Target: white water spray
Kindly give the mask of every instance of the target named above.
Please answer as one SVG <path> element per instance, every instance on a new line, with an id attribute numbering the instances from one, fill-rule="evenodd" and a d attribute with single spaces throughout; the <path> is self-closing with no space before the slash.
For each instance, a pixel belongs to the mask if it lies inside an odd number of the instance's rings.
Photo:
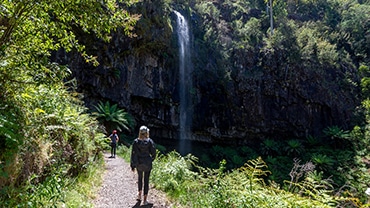
<path id="1" fill-rule="evenodd" d="M 177 30 L 179 49 L 179 67 L 180 81 L 179 79 L 180 88 L 179 86 L 180 92 L 179 91 L 180 99 L 180 116 L 179 120 L 180 128 L 180 153 L 183 154 L 191 150 L 187 145 L 185 140 L 190 138 L 191 134 L 192 114 L 191 100 L 191 96 L 190 92 L 192 85 L 192 74 L 191 76 L 192 68 L 192 64 L 190 54 L 190 44 L 189 29 L 188 24 L 185 18 L 179 12 L 175 11 L 174 12 L 177 18 Z"/>

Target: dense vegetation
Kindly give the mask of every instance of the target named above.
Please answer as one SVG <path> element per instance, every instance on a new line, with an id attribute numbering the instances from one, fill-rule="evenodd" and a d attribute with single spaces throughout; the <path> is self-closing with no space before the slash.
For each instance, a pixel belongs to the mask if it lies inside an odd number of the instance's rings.
<path id="1" fill-rule="evenodd" d="M 260 75 L 262 70 L 268 74 L 278 74 L 281 79 L 277 81 L 282 85 L 294 85 L 305 74 L 317 74 L 316 77 L 329 71 L 333 73 L 341 74 L 336 86 L 332 85 L 330 78 L 318 81 L 327 85 L 327 90 L 339 87 L 343 91 L 355 88 L 349 86 L 361 86 L 362 93 L 352 92 L 364 102 L 358 109 L 359 120 L 347 126 L 356 126 L 347 131 L 337 126 L 325 127 L 320 137 L 308 136 L 304 138 L 265 138 L 260 145 L 249 148 L 244 147 L 232 148 L 213 147 L 210 155 L 214 158 L 223 158 L 227 159 L 229 167 L 240 167 L 248 159 L 259 156 L 266 162 L 271 172 L 267 178 L 283 185 L 285 180 L 304 181 L 303 178 L 295 178 L 292 174 L 292 168 L 303 169 L 304 166 L 296 166 L 292 159 L 296 158 L 304 163 L 311 162 L 315 165 L 315 173 L 318 178 L 332 180 L 332 185 L 335 190 L 345 190 L 344 195 L 350 193 L 364 201 L 368 199 L 364 193 L 369 183 L 368 162 L 369 153 L 367 132 L 369 107 L 368 80 L 368 74 L 370 65 L 369 48 L 370 44 L 368 36 L 370 31 L 370 1 L 343 1 L 339 0 L 325 1 L 273 1 L 274 29 L 272 35 L 268 12 L 264 11 L 267 1 L 257 1 L 194 1 L 193 11 L 189 11 L 196 19 L 201 30 L 194 29 L 200 34 L 195 34 L 195 47 L 205 49 L 197 54 L 200 62 L 214 57 L 204 68 L 208 69 L 206 79 L 219 83 L 228 84 L 228 79 L 238 80 L 240 76 L 245 76 L 252 80 Z M 345 104 L 341 97 L 331 93 L 330 98 L 340 103 Z M 219 111 L 226 108 L 218 103 L 213 103 Z M 209 156 L 204 155 L 204 161 L 210 161 Z M 240 75 L 241 67 L 248 68 Z"/>
<path id="2" fill-rule="evenodd" d="M 262 138 L 262 142 L 248 147 L 229 147 L 213 146 L 207 155 L 203 149 L 199 156 L 200 162 L 204 165 L 215 168 L 222 159 L 227 159 L 227 169 L 239 168 L 248 160 L 261 156 L 271 172 L 267 178 L 283 185 L 285 180 L 303 181 L 303 178 L 293 178 L 292 168 L 299 170 L 305 165 L 296 165 L 298 161 L 304 164 L 311 162 L 315 167 L 315 174 L 322 179 L 330 179 L 334 190 L 341 190 L 344 195 L 349 194 L 360 198 L 363 203 L 368 199 L 364 193 L 370 181 L 367 171 L 369 166 L 368 132 L 370 49 L 370 2 L 353 0 L 307 1 L 292 1 L 274 0 L 272 5 L 274 26 L 272 34 L 269 13 L 266 9 L 269 1 L 256 0 L 246 1 L 194 1 L 184 3 L 180 1 L 163 1 L 163 5 L 172 3 L 176 9 L 182 11 L 192 23 L 194 36 L 194 54 L 195 83 L 199 90 L 212 90 L 207 108 L 221 113 L 227 119 L 219 121 L 225 127 L 233 120 L 245 122 L 237 119 L 243 115 L 230 118 L 228 99 L 219 100 L 227 95 L 236 96 L 226 91 L 228 85 L 237 84 L 247 81 L 263 82 L 262 76 L 273 76 L 278 78 L 269 87 L 283 86 L 287 89 L 299 90 L 303 87 L 308 90 L 315 90 L 317 85 L 321 85 L 325 95 L 338 105 L 345 105 L 349 102 L 343 94 L 350 93 L 361 101 L 351 121 L 340 126 L 323 126 L 316 136 L 308 135 L 304 137 L 273 137 Z M 194 120 L 204 122 L 208 117 L 201 113 Z M 194 129 L 201 127 L 203 123 L 194 123 Z M 241 91 L 246 89 L 239 85 Z M 271 89 L 271 94 L 277 93 Z"/>
<path id="3" fill-rule="evenodd" d="M 299 161 L 295 161 L 291 173 L 291 180 L 284 181 L 284 185 L 280 185 L 270 180 L 265 180 L 267 176 L 271 174 L 267 165 L 260 157 L 248 161 L 240 167 L 227 171 L 225 160 L 220 161 L 218 168 L 205 168 L 198 165 L 198 159 L 190 154 L 183 156 L 174 151 L 164 155 L 158 152 L 158 157 L 154 163 L 151 180 L 156 188 L 165 191 L 172 200 L 176 200 L 183 207 L 274 207 L 278 208 L 283 207 L 364 207 L 368 207 L 368 204 L 362 203 L 359 199 L 352 196 L 350 192 L 334 189 L 332 180 L 328 178 L 324 178 L 322 174 L 314 170 L 314 165 L 310 162 L 301 165 Z M 126 147 L 120 147 L 118 153 L 127 160 L 129 160 L 131 150 Z"/>
<path id="4" fill-rule="evenodd" d="M 359 118 L 352 129 L 344 130 L 338 126 L 325 127 L 323 137 L 291 138 L 265 138 L 262 144 L 254 149 L 242 148 L 237 152 L 230 148 L 212 147 L 212 169 L 199 166 L 193 156 L 182 157 L 175 152 L 158 156 L 153 173 L 153 181 L 157 187 L 167 192 L 185 206 L 196 207 L 320 207 L 339 206 L 356 207 L 365 206 L 367 198 L 364 192 L 370 183 L 369 165 L 370 157 L 368 146 L 370 139 L 370 59 L 369 54 L 370 2 L 350 0 L 305 0 L 297 1 L 273 0 L 274 29 L 272 34 L 264 0 L 239 1 L 188 1 L 155 1 L 156 8 L 169 12 L 172 6 L 185 10 L 196 24 L 194 48 L 198 48 L 195 64 L 207 69 L 198 79 L 202 79 L 207 75 L 208 84 L 219 83 L 226 86 L 229 80 L 242 76 L 253 78 L 259 76 L 258 69 L 280 74 L 283 81 L 294 83 L 294 78 L 306 73 L 321 74 L 328 70 L 342 74 L 343 78 L 338 81 L 343 90 L 351 88 L 347 86 L 359 86 L 362 91 L 357 96 L 364 101 L 358 110 Z M 78 51 L 86 61 L 98 64 L 93 56 L 85 53 L 84 48 L 77 39 L 77 34 L 89 33 L 108 42 L 110 33 L 119 26 L 128 33 L 138 18 L 116 8 L 114 1 L 107 1 L 103 4 L 94 0 L 74 1 L 40 1 L 32 0 L 15 2 L 3 0 L 0 9 L 0 205 L 11 207 L 24 207 L 61 206 L 66 201 L 71 201 L 65 191 L 65 187 L 73 188 L 72 195 L 78 191 L 73 179 L 84 174 L 89 175 L 95 158 L 104 147 L 105 137 L 96 118 L 103 122 L 115 120 L 122 128 L 129 129 L 133 122 L 125 119 L 125 114 L 114 104 L 103 102 L 96 106 L 97 114 L 92 116 L 80 100 L 83 95 L 76 93 L 68 68 L 49 61 L 50 53 L 59 49 Z M 138 35 L 148 34 L 146 24 L 156 23 L 156 26 L 168 26 L 170 21 L 157 15 L 151 22 L 139 22 Z M 144 44 L 138 50 L 155 49 L 159 54 L 165 46 L 161 40 L 159 48 L 154 41 L 146 48 Z M 212 109 L 222 111 L 225 107 L 216 102 L 211 104 Z M 241 76 L 237 70 L 240 65 L 249 68 Z M 211 160 L 207 154 L 200 158 L 203 162 Z M 81 201 L 74 201 L 70 206 L 83 205 Z M 336 101 L 342 99 L 333 93 L 332 98 Z M 117 126 L 106 124 L 108 130 Z"/>
<path id="5" fill-rule="evenodd" d="M 62 48 L 67 51 L 74 50 L 80 52 L 87 62 L 95 62 L 95 58 L 84 52 L 84 46 L 79 43 L 76 38 L 76 33 L 82 31 L 86 33 L 91 33 L 100 38 L 108 41 L 110 33 L 118 27 L 124 29 L 128 34 L 138 17 L 118 8 L 116 1 L 106 1 L 102 2 L 90 0 L 80 1 L 53 1 L 45 0 L 11 1 L 3 0 L 0 5 L 0 126 L 0 207 L 48 207 L 52 205 L 58 207 L 65 199 L 65 188 L 73 184 L 74 178 L 89 170 L 99 152 L 104 146 L 105 136 L 99 128 L 97 120 L 89 114 L 81 101 L 81 95 L 75 92 L 73 80 L 69 77 L 70 73 L 68 68 L 49 61 L 50 53 Z M 124 0 L 119 2 L 124 5 Z"/>

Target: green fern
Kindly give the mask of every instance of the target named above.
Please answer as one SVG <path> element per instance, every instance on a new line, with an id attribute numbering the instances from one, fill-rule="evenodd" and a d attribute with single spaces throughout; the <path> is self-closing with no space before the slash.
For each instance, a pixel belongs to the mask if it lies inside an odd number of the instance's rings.
<path id="1" fill-rule="evenodd" d="M 94 106 L 96 111 L 92 114 L 94 115 L 102 122 L 109 132 L 110 130 L 116 129 L 120 131 L 124 129 L 130 131 L 134 125 L 134 120 L 131 115 L 127 113 L 124 109 L 120 109 L 117 104 L 111 105 L 108 100 L 106 103 L 100 102 L 95 106 Z"/>
<path id="2" fill-rule="evenodd" d="M 1 115 L 0 113 L 0 137 L 2 137 L 2 141 L 0 143 L 0 148 L 13 149 L 17 147 L 17 143 L 18 145 L 20 142 L 20 136 L 17 134 L 18 130 L 18 126 L 12 121 L 10 121 L 14 119 L 10 119 L 6 118 L 9 116 L 5 115 Z"/>
<path id="3" fill-rule="evenodd" d="M 162 153 L 157 152 L 158 155 L 156 160 L 154 161 L 153 166 L 154 167 L 152 171 L 153 178 L 152 180 L 156 187 L 160 189 L 168 192 L 172 195 L 176 195 L 182 191 L 182 185 L 187 181 L 192 181 L 198 175 L 191 170 L 197 161 L 197 158 L 190 154 L 184 157 L 182 157 L 178 152 L 172 151 L 166 155 L 160 154 Z"/>
<path id="4" fill-rule="evenodd" d="M 249 180 L 248 179 L 250 193 L 251 192 L 253 191 L 254 184 L 260 184 L 264 186 L 266 186 L 262 177 L 264 177 L 271 173 L 269 170 L 265 170 L 263 169 L 267 169 L 267 164 L 263 161 L 261 157 L 256 158 L 258 159 L 249 160 L 244 166 L 239 169 L 239 171 L 245 174 Z"/>

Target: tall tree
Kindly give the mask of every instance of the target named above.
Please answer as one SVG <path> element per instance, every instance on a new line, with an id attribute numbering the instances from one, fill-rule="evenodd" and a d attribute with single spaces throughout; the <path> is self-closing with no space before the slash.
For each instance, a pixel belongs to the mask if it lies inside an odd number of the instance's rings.
<path id="1" fill-rule="evenodd" d="M 57 76 L 59 72 L 49 65 L 47 57 L 49 56 L 51 51 L 63 48 L 67 51 L 74 49 L 80 52 L 86 61 L 90 61 L 97 64 L 94 57 L 90 56 L 84 52 L 84 46 L 76 39 L 76 32 L 94 33 L 97 37 L 107 41 L 110 39 L 110 33 L 118 28 L 122 28 L 129 35 L 133 26 L 140 16 L 136 15 L 131 15 L 124 9 L 125 5 L 130 4 L 137 0 L 106 0 L 102 1 L 90 0 L 65 0 L 61 1 L 45 0 L 21 0 L 17 1 L 7 0 L 0 0 L 0 58 L 1 62 L 0 67 L 0 83 L 17 80 L 19 73 L 29 74 L 32 81 L 34 78 L 45 77 L 45 72 L 50 79 Z"/>
<path id="2" fill-rule="evenodd" d="M 77 50 L 86 60 L 97 64 L 96 59 L 85 52 L 85 46 L 78 41 L 77 36 L 82 33 L 89 33 L 102 40 L 109 41 L 111 32 L 118 29 L 125 31 L 127 35 L 131 35 L 131 30 L 140 16 L 130 14 L 124 9 L 137 0 L 65 0 L 61 1 L 49 0 L 0 0 L 0 189 L 7 185 L 21 184 L 33 174 L 40 175 L 49 174 L 47 168 L 59 162 L 64 162 L 72 164 L 69 172 L 74 175 L 83 167 L 88 160 L 89 154 L 94 151 L 95 123 L 88 115 L 84 114 L 84 109 L 80 104 L 63 86 L 63 81 L 69 74 L 68 68 L 50 62 L 49 57 L 51 52 L 62 48 L 67 51 Z M 60 155 L 68 152 L 74 155 L 73 158 Z M 54 156 L 57 160 L 49 160 Z"/>

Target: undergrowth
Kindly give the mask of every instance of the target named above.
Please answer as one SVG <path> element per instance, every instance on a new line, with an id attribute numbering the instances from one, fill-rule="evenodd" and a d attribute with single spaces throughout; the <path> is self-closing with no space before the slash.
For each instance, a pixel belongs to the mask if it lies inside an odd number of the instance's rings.
<path id="1" fill-rule="evenodd" d="M 65 168 L 61 167 L 57 170 L 56 170 L 41 183 L 34 185 L 33 182 L 38 176 L 34 175 L 22 186 L 17 188 L 15 187 L 6 187 L 6 189 L 1 191 L 6 191 L 7 198 L 0 199 L 0 207 L 75 207 L 84 208 L 93 207 L 91 201 L 95 196 L 102 182 L 102 178 L 96 176 L 101 176 L 104 171 L 103 160 L 101 156 L 99 159 L 90 162 L 86 167 L 85 171 L 80 173 L 77 177 L 70 177 L 66 176 Z"/>
<path id="2" fill-rule="evenodd" d="M 301 180 L 293 180 L 287 183 L 286 187 L 282 187 L 272 181 L 267 180 L 269 174 L 271 174 L 266 164 L 260 157 L 247 161 L 242 167 L 229 171 L 226 168 L 226 161 L 222 160 L 216 169 L 200 167 L 198 164 L 198 158 L 190 154 L 183 156 L 174 151 L 165 155 L 158 152 L 158 157 L 154 162 L 150 182 L 155 188 L 164 191 L 171 199 L 176 201 L 184 207 L 193 207 L 197 208 L 210 207 L 214 208 L 235 207 L 251 208 L 260 207 L 280 208 L 284 207 L 311 208 L 316 207 L 320 208 L 331 207 L 366 207 L 358 199 L 334 194 L 330 181 L 319 177 L 317 172 L 312 169 L 303 174 Z M 119 154 L 129 161 L 130 149 L 126 147 L 120 147 Z M 295 165 L 299 165 L 297 160 Z M 286 188 L 291 187 L 290 191 Z"/>

